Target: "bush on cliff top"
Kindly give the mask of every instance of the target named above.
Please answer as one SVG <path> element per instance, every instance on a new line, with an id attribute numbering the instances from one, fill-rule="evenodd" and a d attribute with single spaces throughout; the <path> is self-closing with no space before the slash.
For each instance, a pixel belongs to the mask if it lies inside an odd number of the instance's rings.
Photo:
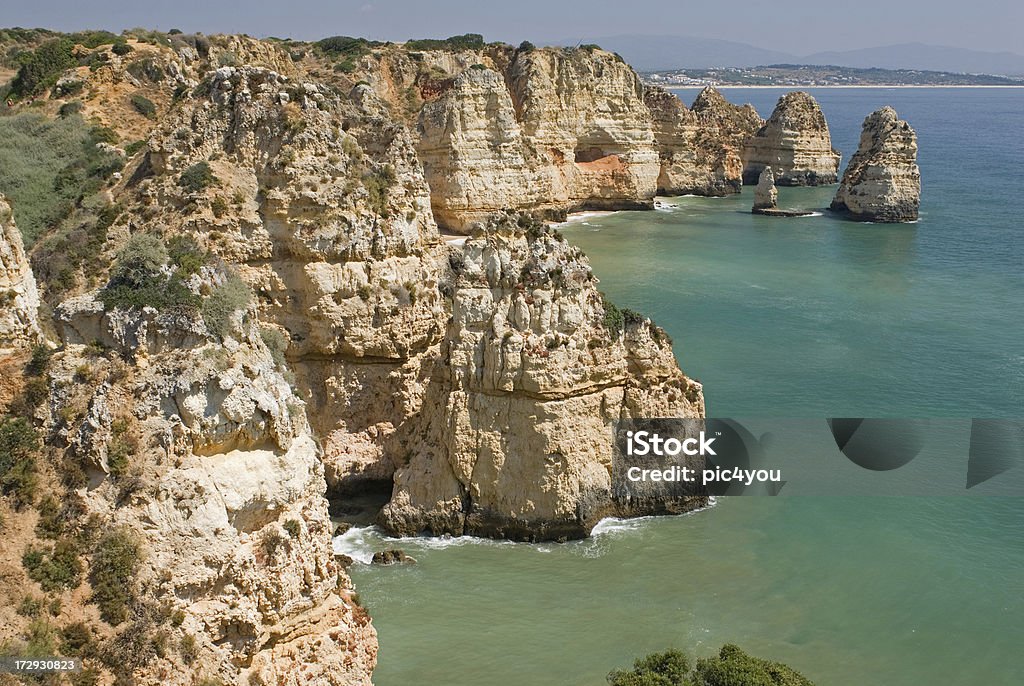
<path id="1" fill-rule="evenodd" d="M 74 42 L 68 37 L 48 41 L 32 51 L 24 53 L 21 57 L 21 65 L 12 83 L 11 93 L 19 97 L 28 97 L 36 95 L 53 86 L 64 71 L 77 65 L 77 61 L 73 55 Z"/>
<path id="2" fill-rule="evenodd" d="M 671 650 L 661 653 L 654 653 L 642 658 L 635 660 L 632 671 L 618 670 L 611 672 L 608 676 L 608 681 L 611 686 L 688 686 L 687 677 L 691 669 L 690 664 L 686 656 L 678 650 Z"/>
<path id="3" fill-rule="evenodd" d="M 615 670 L 608 675 L 609 686 L 814 686 L 810 681 L 786 665 L 750 656 L 733 644 L 725 644 L 715 657 L 699 659 L 693 669 L 685 655 L 676 650 L 652 654 L 636 660 L 632 670 Z"/>
<path id="4" fill-rule="evenodd" d="M 482 34 L 468 33 L 449 37 L 445 39 L 411 39 L 404 44 L 408 50 L 418 51 L 439 50 L 457 51 L 462 50 L 476 50 L 486 46 Z"/>

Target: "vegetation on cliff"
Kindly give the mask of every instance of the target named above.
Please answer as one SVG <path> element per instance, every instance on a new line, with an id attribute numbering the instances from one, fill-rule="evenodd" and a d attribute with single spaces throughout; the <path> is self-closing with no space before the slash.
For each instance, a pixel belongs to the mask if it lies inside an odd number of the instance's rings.
<path id="1" fill-rule="evenodd" d="M 676 649 L 654 654 L 635 660 L 632 670 L 615 670 L 608 675 L 609 686 L 814 686 L 810 681 L 791 668 L 783 664 L 750 656 L 734 644 L 725 644 L 716 656 L 698 659 L 695 664 L 690 662 L 686 655 Z"/>

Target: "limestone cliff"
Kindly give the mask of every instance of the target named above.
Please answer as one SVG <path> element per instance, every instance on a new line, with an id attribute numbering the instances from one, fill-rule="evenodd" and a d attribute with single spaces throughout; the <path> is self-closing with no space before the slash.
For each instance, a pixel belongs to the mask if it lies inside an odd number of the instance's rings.
<path id="1" fill-rule="evenodd" d="M 895 109 L 885 107 L 868 116 L 864 122 L 858 150 L 851 159 L 830 209 L 848 213 L 852 218 L 862 221 L 889 222 L 904 222 L 917 220 L 920 201 L 920 172 L 916 161 L 917 151 L 916 134 L 907 122 L 899 119 Z"/>
<path id="2" fill-rule="evenodd" d="M 702 386 L 680 373 L 664 333 L 648 321 L 628 311 L 624 316 L 601 297 L 587 259 L 560 236 L 525 218 L 501 217 L 468 240 L 463 250 L 452 255 L 452 313 L 442 350 L 443 363 L 437 365 L 424 402 L 419 437 L 396 475 L 394 496 L 382 514 L 382 523 L 396 534 L 470 534 L 525 539 L 575 538 L 585 536 L 601 516 L 650 514 L 611 498 L 611 421 L 634 416 L 703 417 Z M 684 507 L 696 507 L 704 501 L 695 499 Z"/>
<path id="3" fill-rule="evenodd" d="M 127 584 L 133 607 L 120 640 L 134 640 L 140 652 L 114 671 L 144 684 L 189 683 L 188 672 L 227 683 L 368 684 L 376 653 L 375 634 L 364 611 L 351 599 L 349 582 L 332 558 L 323 469 L 302 401 L 295 397 L 260 333 L 255 311 L 233 313 L 227 338 L 218 341 L 198 315 L 175 312 L 109 310 L 88 294 L 65 302 L 56 314 L 66 348 L 50 362 L 51 416 L 47 426 L 50 444 L 67 446 L 68 461 L 81 471 L 82 517 L 102 521 L 107 530 L 126 532 L 138 542 L 141 563 Z M 151 651 L 149 641 L 166 644 L 171 640 L 189 649 Z"/>
<path id="4" fill-rule="evenodd" d="M 535 211 L 552 217 L 583 208 L 617 209 L 651 207 L 659 168 L 648 111 L 642 99 L 638 76 L 619 58 L 603 51 L 547 49 L 513 52 L 502 74 L 479 63 L 455 76 L 436 100 L 426 103 L 419 115 L 419 151 L 430 188 L 435 218 L 445 228 L 466 232 L 472 223 L 504 209 Z"/>
<path id="5" fill-rule="evenodd" d="M 828 125 L 818 103 L 807 92 L 795 91 L 787 93 L 780 98 L 770 118 L 746 144 L 743 150 L 744 183 L 755 184 L 766 165 L 772 167 L 777 185 L 790 186 L 810 186 L 836 183 L 840 156 L 832 147 Z"/>
<path id="6" fill-rule="evenodd" d="M 678 97 L 657 87 L 645 88 L 644 99 L 652 115 L 654 135 L 658 146 L 661 163 L 657 186 L 659 194 L 670 195 L 691 194 L 709 196 L 719 196 L 741 192 L 743 166 L 740 156 L 743 143 L 761 124 L 760 118 L 751 106 L 739 107 L 729 104 L 714 87 L 705 88 L 695 101 L 693 109 L 687 109 Z"/>
<path id="7" fill-rule="evenodd" d="M 391 45 L 359 57 L 359 69 L 390 65 L 363 83 L 333 70 L 325 80 L 321 56 L 243 37 L 168 36 L 165 45 L 133 41 L 127 56 L 102 45 L 91 58 L 98 67 L 74 67 L 60 78 L 80 79 L 84 112 L 108 124 L 124 168 L 104 178 L 87 204 L 103 213 L 88 220 L 89 259 L 63 284 L 53 272 L 39 282 L 54 312 L 60 347 L 47 368 L 32 371 L 30 403 L 11 403 L 4 385 L 0 400 L 45 439 L 37 461 L 45 470 L 48 502 L 74 503 L 68 527 L 123 533 L 141 553 L 126 588 L 125 617 L 97 618 L 91 577 L 62 592 L 69 607 L 82 608 L 104 650 L 87 658 L 108 676 L 149 684 L 219 680 L 227 683 L 368 684 L 377 649 L 374 631 L 331 552 L 327 494 L 339 504 L 383 482 L 393 495 L 381 521 L 394 532 L 433 531 L 531 539 L 582 537 L 600 516 L 646 514 L 610 497 L 610 422 L 639 415 L 702 416 L 702 387 L 680 372 L 665 333 L 636 313 L 620 312 L 601 297 L 585 257 L 530 217 L 585 207 L 648 207 L 662 167 L 638 76 L 617 57 L 599 50 L 516 50 L 500 45 L 476 51 L 414 53 Z M 16 294 L 2 313 L 34 328 L 30 273 L 10 222 L 1 215 L 4 288 Z M 696 118 L 727 138 L 731 156 L 750 113 L 706 96 L 692 108 Z M 476 230 L 463 248 L 443 244 L 434 214 L 448 227 Z M 128 95 L 142 95 L 154 105 L 143 116 Z M 67 97 L 58 93 L 43 105 L 53 115 Z M 662 504 L 665 512 L 701 505 L 701 501 Z M 0 363 L 26 369 L 21 353 Z M 18 514 L 19 527 L 31 533 L 34 523 Z M 710 172 L 709 190 L 727 174 Z M 90 549 L 75 554 L 92 565 Z"/>
<path id="8" fill-rule="evenodd" d="M 21 235 L 15 224 L 11 208 L 4 197 L 0 194 L 0 349 L 28 345 L 38 342 L 41 337 L 38 319 L 39 297 L 34 276 L 25 253 Z"/>

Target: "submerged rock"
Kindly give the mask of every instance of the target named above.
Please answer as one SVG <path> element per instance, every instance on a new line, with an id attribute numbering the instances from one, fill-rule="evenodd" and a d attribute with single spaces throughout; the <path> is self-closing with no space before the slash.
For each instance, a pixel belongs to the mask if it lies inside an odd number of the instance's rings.
<path id="1" fill-rule="evenodd" d="M 786 186 L 810 186 L 831 184 L 837 182 L 840 154 L 832 148 L 828 126 L 823 113 L 813 97 L 801 90 L 784 94 L 779 100 L 770 118 L 747 143 L 743 152 L 743 179 L 746 184 L 755 184 L 766 165 L 773 167 L 776 184 Z"/>
<path id="2" fill-rule="evenodd" d="M 907 122 L 899 119 L 895 109 L 887 106 L 870 115 L 865 119 L 857 153 L 852 157 L 830 209 L 848 213 L 850 217 L 861 221 L 892 222 L 915 221 L 918 217 L 920 198 L 920 172 L 916 161 L 917 149 L 916 134 Z"/>
<path id="3" fill-rule="evenodd" d="M 372 560 L 372 564 L 384 565 L 403 564 L 411 564 L 416 562 L 415 558 L 408 556 L 402 549 L 394 549 L 374 553 Z"/>

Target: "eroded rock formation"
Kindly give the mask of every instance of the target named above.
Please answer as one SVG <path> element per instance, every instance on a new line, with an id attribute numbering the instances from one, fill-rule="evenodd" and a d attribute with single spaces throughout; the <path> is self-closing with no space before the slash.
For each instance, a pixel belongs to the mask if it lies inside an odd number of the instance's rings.
<path id="1" fill-rule="evenodd" d="M 610 485 L 611 457 L 610 427 L 614 420 L 636 416 L 703 417 L 702 386 L 680 372 L 665 334 L 648 320 L 627 311 L 624 316 L 602 298 L 586 258 L 557 235 L 525 218 L 502 217 L 468 240 L 461 254 L 452 255 L 452 312 L 435 375 L 424 401 L 419 438 L 395 478 L 395 494 L 382 514 L 382 524 L 395 533 L 471 534 L 526 539 L 579 538 L 603 516 L 649 514 L 612 499 Z M 688 507 L 703 504 L 696 498 Z"/>
<path id="2" fill-rule="evenodd" d="M 35 280 L 25 252 L 21 235 L 16 226 L 11 208 L 4 197 L 0 194 L 0 349 L 25 346 L 38 342 L 41 338 L 38 316 L 40 302 Z"/>
<path id="3" fill-rule="evenodd" d="M 759 210 L 776 209 L 777 205 L 778 192 L 774 180 L 774 174 L 771 166 L 766 166 L 761 172 L 754 193 L 754 197 L 753 212 L 757 213 Z"/>
<path id="4" fill-rule="evenodd" d="M 657 87 L 645 88 L 644 100 L 651 112 L 654 134 L 658 146 L 661 163 L 657 185 L 659 194 L 670 195 L 694 194 L 708 196 L 719 196 L 741 192 L 743 167 L 740 155 L 743 143 L 761 124 L 761 119 L 751 106 L 736 106 L 728 103 L 714 87 L 706 87 L 695 100 L 692 109 L 688 109 L 676 96 Z"/>
<path id="5" fill-rule="evenodd" d="M 787 93 L 780 98 L 770 118 L 746 144 L 743 150 L 744 183 L 755 184 L 766 165 L 773 168 L 777 185 L 789 186 L 811 186 L 835 183 L 838 179 L 839 153 L 832 148 L 827 122 L 817 102 L 807 92 L 796 91 Z"/>
<path id="6" fill-rule="evenodd" d="M 86 406 L 85 420 L 77 427 L 56 422 L 51 430 L 63 436 L 90 483 L 84 502 L 88 510 L 108 518 L 107 529 L 130 531 L 141 543 L 141 566 L 131 581 L 139 596 L 168 614 L 182 613 L 176 634 L 193 637 L 202 673 L 211 678 L 290 684 L 368 684 L 377 651 L 374 631 L 365 612 L 350 597 L 350 583 L 333 561 L 322 464 L 305 416 L 304 404 L 295 396 L 262 340 L 253 313 L 222 345 L 208 334 L 201 320 L 150 313 L 101 312 L 87 296 L 66 303 L 57 316 L 68 332 L 66 349 L 51 364 L 55 392 L 52 401 L 57 412 L 72 417 L 75 407 Z M 139 676 L 147 682 L 183 669 L 175 652 L 153 658 Z M 117 355 L 97 359 L 78 338 L 84 333 L 93 349 L 101 345 Z M 74 383 L 87 363 L 94 386 L 86 390 Z M 134 446 L 130 466 L 114 462 L 114 450 L 123 461 L 125 444 Z M 145 618 L 130 631 L 144 633 L 151 619 Z M 116 356 L 140 361 L 126 367 Z"/>
<path id="7" fill-rule="evenodd" d="M 841 184 L 831 205 L 831 209 L 848 213 L 850 217 L 859 220 L 891 223 L 913 221 L 918 218 L 921 191 L 920 172 L 916 161 L 917 149 L 916 133 L 906 121 L 900 120 L 895 110 L 887 106 L 869 115 L 864 121 L 858 149 L 844 173 Z"/>
<path id="8" fill-rule="evenodd" d="M 474 65 L 443 85 L 440 97 L 423 105 L 419 118 L 419 152 L 431 192 L 434 214 L 441 227 L 461 232 L 503 209 L 534 211 L 550 217 L 583 208 L 604 209 L 650 208 L 659 171 L 649 113 L 641 97 L 641 86 L 636 73 L 614 55 L 601 51 L 545 49 L 513 53 L 501 66 Z"/>

